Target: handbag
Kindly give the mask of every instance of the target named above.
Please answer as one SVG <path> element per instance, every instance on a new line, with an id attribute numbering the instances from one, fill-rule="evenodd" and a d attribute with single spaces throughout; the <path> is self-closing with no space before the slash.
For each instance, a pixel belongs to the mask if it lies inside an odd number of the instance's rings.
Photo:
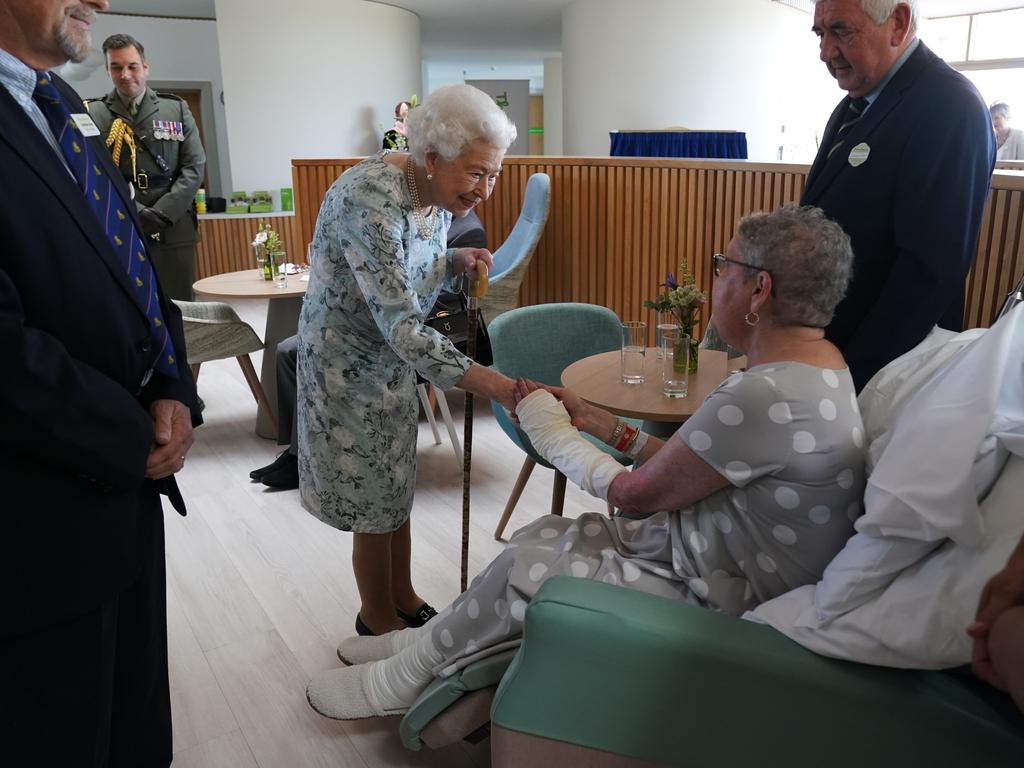
<path id="1" fill-rule="evenodd" d="M 425 321 L 426 325 L 448 337 L 460 352 L 467 355 L 468 345 L 468 308 L 465 294 L 442 291 Z M 477 317 L 476 345 L 475 362 L 488 367 L 493 363 L 491 347 L 482 311 L 478 310 Z"/>

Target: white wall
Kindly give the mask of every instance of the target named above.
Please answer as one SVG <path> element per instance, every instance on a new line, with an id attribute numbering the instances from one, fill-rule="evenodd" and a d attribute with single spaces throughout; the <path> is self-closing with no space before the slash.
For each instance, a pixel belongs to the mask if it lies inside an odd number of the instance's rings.
<path id="1" fill-rule="evenodd" d="M 369 154 L 379 149 L 383 131 L 392 125 L 394 104 L 419 91 L 421 82 L 420 27 L 417 15 L 394 7 L 355 0 L 334 0 L 328 4 L 314 0 L 216 0 L 217 29 L 227 108 L 227 126 L 231 149 L 231 171 L 235 189 L 248 191 L 291 186 L 291 159 L 346 157 Z"/>
<path id="2" fill-rule="evenodd" d="M 92 29 L 93 48 L 100 52 L 103 41 L 113 33 L 126 33 L 132 35 L 144 46 L 150 67 L 150 82 L 164 81 L 210 83 L 213 91 L 213 125 L 207 120 L 203 127 L 205 131 L 215 130 L 219 157 L 220 175 L 226 191 L 231 192 L 230 160 L 224 107 L 219 98 L 222 88 L 220 58 L 218 54 L 217 30 L 215 21 L 157 18 L 108 14 L 98 14 Z M 71 67 L 69 83 L 85 98 L 100 97 L 111 91 L 113 85 L 102 64 L 102 55 L 95 55 L 88 60 L 97 66 L 85 80 L 76 78 L 85 71 L 83 67 Z M 217 191 L 210 189 L 208 195 Z"/>
<path id="3" fill-rule="evenodd" d="M 816 137 L 843 94 L 818 58 L 817 40 L 810 31 L 812 16 L 768 0 L 635 0 L 577 0 L 566 8 L 563 17 L 564 151 L 570 155 L 608 155 L 610 131 L 617 129 L 653 129 L 681 126 L 693 129 L 733 129 L 746 131 L 750 160 L 777 160 L 785 124 L 785 161 L 806 162 L 813 158 Z"/>
<path id="4" fill-rule="evenodd" d="M 562 57 L 550 57 L 544 59 L 544 155 L 563 155 L 563 124 Z"/>

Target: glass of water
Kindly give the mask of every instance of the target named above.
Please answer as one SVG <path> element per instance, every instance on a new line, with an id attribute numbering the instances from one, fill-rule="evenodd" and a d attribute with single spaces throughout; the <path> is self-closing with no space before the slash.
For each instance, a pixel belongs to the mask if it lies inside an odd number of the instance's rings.
<path id="1" fill-rule="evenodd" d="M 684 333 L 677 327 L 663 329 L 661 337 L 662 389 L 663 395 L 669 398 L 685 398 L 688 394 L 690 336 Z"/>
<path id="2" fill-rule="evenodd" d="M 622 323 L 621 376 L 623 383 L 630 384 L 641 384 L 645 382 L 644 369 L 646 350 L 646 335 L 647 323 L 639 321 L 630 321 Z"/>

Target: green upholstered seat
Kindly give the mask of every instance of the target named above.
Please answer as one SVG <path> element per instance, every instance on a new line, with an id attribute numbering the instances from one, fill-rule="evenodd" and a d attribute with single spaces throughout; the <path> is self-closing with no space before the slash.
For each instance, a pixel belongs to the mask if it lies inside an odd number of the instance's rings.
<path id="1" fill-rule="evenodd" d="M 810 652 L 769 627 L 670 600 L 591 581 L 559 577 L 545 583 L 527 610 L 523 645 L 500 684 L 491 709 L 494 727 L 652 761 L 684 766 L 892 767 L 961 765 L 998 768 L 1024 765 L 1024 720 L 1008 698 L 963 673 L 887 669 L 826 658 Z"/>

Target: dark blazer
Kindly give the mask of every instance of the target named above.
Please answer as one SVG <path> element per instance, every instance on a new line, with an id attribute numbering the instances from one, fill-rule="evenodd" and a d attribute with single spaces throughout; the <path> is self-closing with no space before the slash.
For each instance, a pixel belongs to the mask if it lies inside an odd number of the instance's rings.
<path id="1" fill-rule="evenodd" d="M 23 633 L 95 609 L 127 585 L 140 570 L 143 555 L 139 545 L 162 521 L 158 492 L 166 492 L 182 514 L 185 509 L 173 478 L 157 483 L 144 478 L 146 460 L 154 437 L 148 407 L 156 399 L 177 399 L 195 410 L 195 387 L 186 361 L 180 314 L 172 303 L 161 297 L 163 315 L 177 351 L 179 380 L 155 374 L 144 388 L 140 385 L 153 357 L 154 344 L 146 317 L 131 298 L 128 277 L 72 176 L 29 118 L 4 87 L 0 86 L 0 348 L 3 352 L 3 371 L 0 375 L 0 501 L 3 511 L 3 532 L 0 536 L 0 636 Z M 100 139 L 89 138 L 96 159 L 127 201 L 129 194 Z M 57 77 L 52 78 L 74 112 L 83 112 L 80 97 Z"/>
<path id="2" fill-rule="evenodd" d="M 878 369 L 919 343 L 935 324 L 953 330 L 962 329 L 965 281 L 975 247 L 996 154 L 988 109 L 972 85 L 920 43 L 830 159 L 825 157 L 850 102 L 845 97 L 832 114 L 807 181 L 801 204 L 819 206 L 850 235 L 855 255 L 853 280 L 826 334 L 843 352 L 859 390 Z M 866 162 L 856 167 L 849 163 L 850 149 L 863 143 L 871 148 Z"/>

